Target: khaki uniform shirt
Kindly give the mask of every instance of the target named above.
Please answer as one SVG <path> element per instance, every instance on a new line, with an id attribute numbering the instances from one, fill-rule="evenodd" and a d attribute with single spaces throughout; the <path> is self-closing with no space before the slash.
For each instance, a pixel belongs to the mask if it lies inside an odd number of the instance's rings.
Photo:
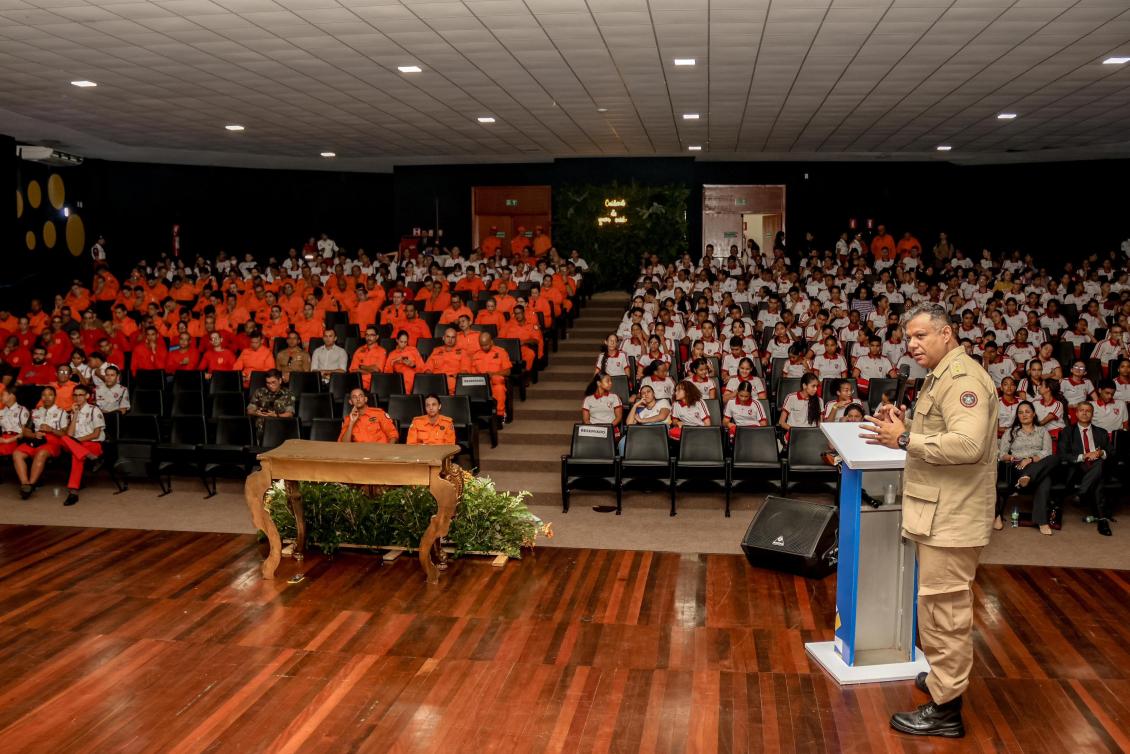
<path id="1" fill-rule="evenodd" d="M 994 385 L 988 373 L 959 347 L 949 352 L 926 378 L 914 410 L 904 472 L 903 509 L 903 532 L 908 539 L 936 547 L 978 547 L 988 544 L 995 508 L 997 461 L 997 435 L 998 402 Z"/>

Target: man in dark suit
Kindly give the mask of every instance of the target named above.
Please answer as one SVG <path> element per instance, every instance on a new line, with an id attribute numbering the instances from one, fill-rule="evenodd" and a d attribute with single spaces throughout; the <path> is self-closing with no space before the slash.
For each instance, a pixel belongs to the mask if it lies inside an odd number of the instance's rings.
<path id="1" fill-rule="evenodd" d="M 1093 406 L 1087 400 L 1076 407 L 1077 423 L 1068 426 L 1062 431 L 1058 440 L 1058 452 L 1060 463 L 1068 468 L 1068 488 L 1074 483 L 1081 501 L 1090 497 L 1092 514 L 1097 521 L 1098 533 L 1109 537 L 1112 533 L 1106 514 L 1102 488 L 1104 464 L 1110 453 L 1110 437 L 1106 430 L 1092 424 Z"/>

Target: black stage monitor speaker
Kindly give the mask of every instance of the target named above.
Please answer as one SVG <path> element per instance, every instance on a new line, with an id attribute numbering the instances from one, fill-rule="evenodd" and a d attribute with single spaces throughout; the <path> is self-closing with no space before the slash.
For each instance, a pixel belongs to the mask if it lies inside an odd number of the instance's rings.
<path id="1" fill-rule="evenodd" d="M 758 567 L 782 571 L 811 578 L 822 578 L 836 569 L 838 549 L 838 512 L 835 506 L 768 495 L 764 504 L 755 515 L 744 536 L 741 546 L 751 564 Z"/>

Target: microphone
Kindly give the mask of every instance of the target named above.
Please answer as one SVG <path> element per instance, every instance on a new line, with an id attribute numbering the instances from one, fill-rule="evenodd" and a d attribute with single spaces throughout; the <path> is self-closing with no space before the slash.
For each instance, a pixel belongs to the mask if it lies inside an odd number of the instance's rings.
<path id="1" fill-rule="evenodd" d="M 905 380 L 909 378 L 910 368 L 908 364 L 904 364 L 899 367 L 899 373 L 901 378 Z"/>

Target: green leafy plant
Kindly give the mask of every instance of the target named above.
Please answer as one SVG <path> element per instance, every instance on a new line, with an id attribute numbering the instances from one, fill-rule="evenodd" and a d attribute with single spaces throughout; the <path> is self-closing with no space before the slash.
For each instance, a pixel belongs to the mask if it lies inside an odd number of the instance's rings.
<path id="1" fill-rule="evenodd" d="M 691 189 L 680 185 L 645 186 L 636 183 L 624 184 L 614 183 L 607 185 L 566 185 L 554 190 L 554 233 L 558 249 L 579 249 L 589 263 L 599 289 L 629 289 L 638 274 L 640 256 L 645 253 L 655 253 L 664 261 L 672 260 L 687 249 L 687 203 Z M 598 227 L 597 218 L 609 215 L 609 208 L 605 207 L 605 199 L 623 199 L 626 206 L 616 211 L 628 220 L 623 224 L 610 223 Z"/>
<path id="2" fill-rule="evenodd" d="M 436 502 L 426 487 L 395 487 L 375 496 L 367 494 L 365 488 L 343 484 L 303 482 L 300 486 L 307 527 L 307 544 L 331 556 L 341 545 L 416 547 L 437 508 Z M 473 552 L 496 552 L 520 559 L 522 547 L 533 547 L 538 535 L 552 537 L 551 527 L 530 513 L 525 501 L 531 493 L 498 492 L 490 478 L 467 476 L 465 480 L 462 498 L 447 538 L 458 555 Z M 285 484 L 277 482 L 266 496 L 266 508 L 283 538 L 293 538 L 296 533 L 294 517 L 287 504 Z"/>

